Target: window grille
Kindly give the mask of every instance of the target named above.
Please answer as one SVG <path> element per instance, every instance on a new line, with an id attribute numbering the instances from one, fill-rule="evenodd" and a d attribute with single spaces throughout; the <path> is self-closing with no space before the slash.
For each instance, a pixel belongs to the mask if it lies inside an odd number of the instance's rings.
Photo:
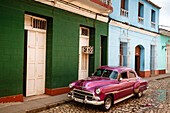
<path id="1" fill-rule="evenodd" d="M 32 17 L 32 24 L 33 28 L 42 29 L 44 29 L 45 31 L 46 27 L 46 21 L 37 19 Z"/>
<path id="2" fill-rule="evenodd" d="M 155 23 L 153 22 L 151 22 L 151 27 L 154 28 L 155 28 Z"/>
<path id="3" fill-rule="evenodd" d="M 94 54 L 94 47 L 92 46 L 82 46 L 82 53 L 87 54 Z"/>
<path id="4" fill-rule="evenodd" d="M 120 65 L 121 66 L 128 66 L 129 57 L 128 50 L 128 43 L 124 42 L 120 42 L 120 57 L 119 55 L 120 59 L 119 61 Z"/>
<path id="5" fill-rule="evenodd" d="M 151 45 L 150 56 L 150 67 L 151 75 L 155 75 L 156 73 L 156 49 L 155 45 Z"/>
<path id="6" fill-rule="evenodd" d="M 85 28 L 81 28 L 81 35 L 84 36 L 89 36 L 89 30 Z"/>
<path id="7" fill-rule="evenodd" d="M 141 2 L 139 2 L 138 9 L 138 22 L 143 24 L 144 16 L 144 4 Z"/>
<path id="8" fill-rule="evenodd" d="M 102 2 L 108 5 L 111 5 L 111 0 L 99 0 Z"/>
<path id="9" fill-rule="evenodd" d="M 128 17 L 128 0 L 121 0 L 121 10 L 120 15 L 122 15 L 126 17 Z"/>
<path id="10" fill-rule="evenodd" d="M 121 8 L 121 15 L 126 16 L 124 17 L 128 17 L 128 11 L 124 9 Z"/>
<path id="11" fill-rule="evenodd" d="M 142 24 L 143 24 L 144 18 L 140 17 L 138 17 L 138 22 Z"/>
<path id="12" fill-rule="evenodd" d="M 46 24 L 46 19 L 41 18 L 30 15 L 25 14 L 25 27 L 31 29 L 35 28 L 38 29 L 46 30 L 46 26 L 47 22 Z"/>

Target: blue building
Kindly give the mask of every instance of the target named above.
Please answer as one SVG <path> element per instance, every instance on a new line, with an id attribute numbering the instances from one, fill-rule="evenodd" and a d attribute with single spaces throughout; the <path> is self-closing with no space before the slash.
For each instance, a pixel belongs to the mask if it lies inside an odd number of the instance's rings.
<path id="1" fill-rule="evenodd" d="M 108 55 L 108 65 L 121 66 L 127 66 L 132 68 L 136 70 L 140 77 L 148 77 L 158 75 L 161 70 L 158 70 L 157 61 L 157 45 L 159 33 L 158 34 L 159 28 L 158 29 L 159 21 L 159 13 L 160 7 L 148 0 L 112 0 L 112 6 L 114 9 L 113 13 L 110 14 L 111 21 L 110 22 L 109 28 Z"/>

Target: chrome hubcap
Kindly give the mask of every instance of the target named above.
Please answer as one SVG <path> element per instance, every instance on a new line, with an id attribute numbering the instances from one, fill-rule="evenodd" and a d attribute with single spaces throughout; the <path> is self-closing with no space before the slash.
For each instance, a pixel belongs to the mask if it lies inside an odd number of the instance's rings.
<path id="1" fill-rule="evenodd" d="M 138 94 L 140 98 L 142 96 L 142 92 L 141 92 Z"/>
<path id="2" fill-rule="evenodd" d="M 111 107 L 111 99 L 109 98 L 107 98 L 105 102 L 105 108 L 108 109 Z"/>

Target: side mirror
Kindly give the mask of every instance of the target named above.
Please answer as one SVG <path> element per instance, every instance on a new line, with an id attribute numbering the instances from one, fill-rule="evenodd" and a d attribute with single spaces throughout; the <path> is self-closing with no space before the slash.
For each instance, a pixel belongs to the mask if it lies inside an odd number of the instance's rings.
<path id="1" fill-rule="evenodd" d="M 123 80 L 123 78 L 119 78 L 119 82 Z"/>

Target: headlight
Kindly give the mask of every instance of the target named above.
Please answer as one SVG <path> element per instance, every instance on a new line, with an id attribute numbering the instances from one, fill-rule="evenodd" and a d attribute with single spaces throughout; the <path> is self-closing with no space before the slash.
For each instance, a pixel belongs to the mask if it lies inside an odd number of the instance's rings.
<path id="1" fill-rule="evenodd" d="M 73 86 L 73 84 L 69 84 L 69 88 L 72 88 Z"/>
<path id="2" fill-rule="evenodd" d="M 96 89 L 96 94 L 98 94 L 99 95 L 101 91 L 99 90 L 101 89 Z"/>

